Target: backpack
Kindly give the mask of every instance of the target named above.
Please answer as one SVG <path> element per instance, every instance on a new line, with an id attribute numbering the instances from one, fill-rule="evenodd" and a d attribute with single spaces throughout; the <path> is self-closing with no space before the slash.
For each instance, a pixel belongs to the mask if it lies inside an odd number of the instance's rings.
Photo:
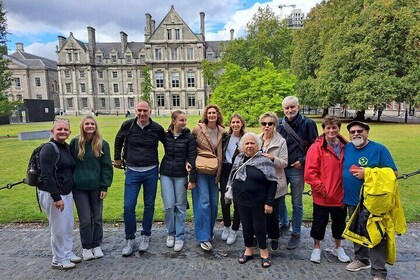
<path id="1" fill-rule="evenodd" d="M 29 161 L 26 174 L 25 183 L 30 186 L 37 187 L 39 187 L 42 183 L 40 176 L 41 176 L 41 172 L 39 156 L 41 150 L 44 145 L 49 144 L 53 145 L 57 158 L 54 165 L 55 165 L 55 171 L 57 170 L 57 166 L 56 166 L 60 158 L 60 155 L 59 150 L 56 144 L 52 142 L 48 142 L 42 144 L 33 150 L 33 151 L 29 160 Z"/>

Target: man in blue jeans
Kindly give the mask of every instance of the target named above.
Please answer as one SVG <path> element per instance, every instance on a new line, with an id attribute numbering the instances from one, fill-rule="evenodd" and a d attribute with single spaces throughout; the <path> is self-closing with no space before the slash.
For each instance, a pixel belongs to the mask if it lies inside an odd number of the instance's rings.
<path id="1" fill-rule="evenodd" d="M 300 241 L 300 237 L 303 214 L 303 206 L 302 199 L 304 187 L 304 167 L 307 149 L 315 140 L 318 136 L 318 132 L 317 127 L 314 121 L 306 117 L 302 116 L 299 112 L 299 103 L 297 98 L 293 96 L 288 96 L 283 99 L 282 104 L 283 110 L 285 117 L 280 120 L 276 130 L 286 139 L 288 152 L 288 166 L 285 170 L 286 178 L 291 190 L 292 202 L 292 230 L 291 237 L 287 245 L 287 249 L 295 249 L 298 245 Z M 279 211 L 279 219 L 281 223 L 281 227 L 280 231 L 284 231 L 284 229 L 289 227 L 288 222 L 288 216 L 284 198 L 280 200 Z"/>
<path id="2" fill-rule="evenodd" d="M 136 107 L 136 118 L 125 121 L 122 125 L 115 138 L 114 159 L 114 166 L 121 169 L 126 167 L 126 173 L 124 195 L 124 219 L 126 244 L 122 251 L 122 256 L 129 256 L 133 251 L 136 245 L 135 237 L 136 231 L 136 208 L 137 200 L 142 184 L 143 186 L 143 195 L 144 209 L 143 213 L 141 237 L 139 247 L 139 251 L 146 251 L 149 247 L 153 219 L 158 177 L 158 141 L 164 142 L 164 129 L 150 118 L 151 110 L 149 104 L 144 101 L 140 101 Z"/>

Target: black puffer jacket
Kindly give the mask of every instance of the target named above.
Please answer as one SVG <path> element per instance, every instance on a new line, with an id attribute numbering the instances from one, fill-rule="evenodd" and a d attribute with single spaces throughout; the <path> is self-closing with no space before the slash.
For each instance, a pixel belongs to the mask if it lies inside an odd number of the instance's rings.
<path id="1" fill-rule="evenodd" d="M 162 160 L 160 168 L 160 174 L 170 177 L 184 177 L 188 175 L 187 171 L 185 166 L 187 161 L 192 165 L 192 169 L 190 173 L 189 182 L 196 182 L 196 170 L 195 165 L 196 153 L 196 142 L 195 137 L 191 134 L 189 129 L 185 128 L 182 133 L 175 140 L 173 133 L 170 131 L 165 132 L 165 142 L 164 146 L 165 154 Z"/>

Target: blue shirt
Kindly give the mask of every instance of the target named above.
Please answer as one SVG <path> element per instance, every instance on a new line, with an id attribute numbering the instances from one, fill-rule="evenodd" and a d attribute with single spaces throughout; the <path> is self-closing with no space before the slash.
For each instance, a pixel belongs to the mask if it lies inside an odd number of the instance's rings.
<path id="1" fill-rule="evenodd" d="M 356 206 L 359 202 L 359 198 L 361 187 L 364 181 L 353 176 L 353 175 L 349 170 L 352 165 L 355 165 L 361 167 L 389 167 L 396 171 L 397 169 L 390 153 L 386 147 L 379 143 L 371 141 L 364 147 L 358 150 L 351 142 L 345 145 L 344 150 L 343 184 L 344 190 L 344 204 L 352 206 Z"/>

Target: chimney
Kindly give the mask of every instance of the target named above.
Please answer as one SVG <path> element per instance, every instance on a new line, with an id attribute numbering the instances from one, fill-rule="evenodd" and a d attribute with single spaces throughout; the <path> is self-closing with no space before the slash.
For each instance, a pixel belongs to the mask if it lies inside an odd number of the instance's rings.
<path id="1" fill-rule="evenodd" d="M 16 51 L 20 52 L 24 52 L 24 44 L 22 43 L 17 43 L 15 44 L 16 46 Z"/>
<path id="2" fill-rule="evenodd" d="M 150 31 L 151 35 L 154 33 L 155 29 L 155 20 L 152 20 L 151 23 L 151 33 Z"/>
<path id="3" fill-rule="evenodd" d="M 122 31 L 120 32 L 121 42 L 121 53 L 123 54 L 127 46 L 127 34 Z"/>
<path id="4" fill-rule="evenodd" d="M 94 60 L 94 55 L 96 50 L 96 46 L 95 29 L 92 27 L 88 26 L 87 28 L 88 34 L 88 41 L 89 55 L 92 60 Z"/>
<path id="5" fill-rule="evenodd" d="M 234 39 L 234 29 L 230 29 L 230 40 L 233 41 Z"/>
<path id="6" fill-rule="evenodd" d="M 150 14 L 148 13 L 145 14 L 146 18 L 146 22 L 144 36 L 145 34 L 145 41 L 146 41 L 150 38 L 151 34 L 151 22 L 152 18 Z"/>
<path id="7" fill-rule="evenodd" d="M 204 12 L 200 12 L 200 31 L 202 36 L 203 42 L 205 38 L 205 14 Z"/>
<path id="8" fill-rule="evenodd" d="M 61 49 L 64 45 L 64 43 L 66 39 L 64 36 L 58 36 L 58 41 L 59 45 L 58 43 L 58 48 Z"/>

